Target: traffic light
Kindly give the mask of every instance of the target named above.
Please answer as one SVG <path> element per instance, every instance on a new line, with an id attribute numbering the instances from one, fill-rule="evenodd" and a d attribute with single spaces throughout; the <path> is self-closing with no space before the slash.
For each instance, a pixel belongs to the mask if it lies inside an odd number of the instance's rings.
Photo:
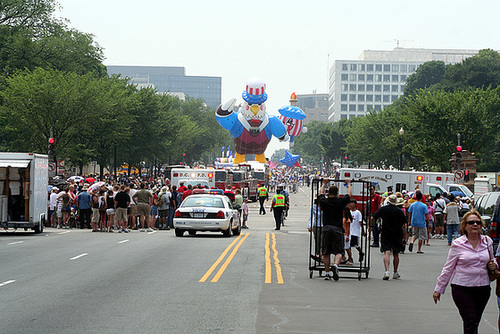
<path id="1" fill-rule="evenodd" d="M 48 144 L 48 154 L 49 156 L 53 156 L 54 154 L 55 143 L 55 139 L 51 137 L 50 139 L 49 137 Z"/>
<path id="2" fill-rule="evenodd" d="M 469 181 L 470 179 L 470 170 L 466 169 L 465 171 L 464 169 L 464 181 Z"/>
<path id="3" fill-rule="evenodd" d="M 462 148 L 461 146 L 457 146 L 456 149 L 456 163 L 459 164 L 462 162 Z"/>

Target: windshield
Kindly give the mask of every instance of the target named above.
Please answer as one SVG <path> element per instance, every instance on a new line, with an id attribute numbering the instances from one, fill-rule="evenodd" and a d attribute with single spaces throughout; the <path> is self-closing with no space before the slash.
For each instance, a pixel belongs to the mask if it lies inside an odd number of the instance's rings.
<path id="1" fill-rule="evenodd" d="M 182 207 L 186 208 L 187 207 L 205 207 L 224 208 L 224 206 L 223 202 L 221 198 L 217 198 L 212 196 L 202 197 L 188 196 L 183 202 L 181 206 Z"/>
<path id="2" fill-rule="evenodd" d="M 466 196 L 467 196 L 471 198 L 473 195 L 473 194 L 466 186 L 462 185 L 461 184 L 460 189 Z"/>
<path id="3" fill-rule="evenodd" d="M 243 173 L 234 172 L 233 175 L 233 181 L 239 182 L 243 180 Z"/>
<path id="4" fill-rule="evenodd" d="M 215 171 L 215 181 L 218 182 L 222 182 L 226 181 L 226 171 Z"/>
<path id="5" fill-rule="evenodd" d="M 255 172 L 253 173 L 255 178 L 258 180 L 263 180 L 265 179 L 265 175 L 264 177 L 265 173 L 263 172 Z"/>

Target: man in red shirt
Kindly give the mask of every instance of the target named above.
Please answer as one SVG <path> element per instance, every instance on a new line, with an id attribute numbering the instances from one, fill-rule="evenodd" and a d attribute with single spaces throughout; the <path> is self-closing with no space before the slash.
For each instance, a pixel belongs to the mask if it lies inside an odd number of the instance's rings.
<path id="1" fill-rule="evenodd" d="M 370 194 L 370 215 L 371 225 L 370 230 L 372 230 L 373 234 L 373 243 L 370 247 L 379 247 L 379 230 L 377 222 L 372 218 L 375 213 L 380 208 L 382 200 L 381 196 L 375 192 L 375 188 L 372 184 L 369 188 Z"/>
<path id="2" fill-rule="evenodd" d="M 193 194 L 192 189 L 192 185 L 189 184 L 187 190 L 184 191 L 182 196 L 182 200 L 183 200 L 190 195 L 192 195 Z"/>
<path id="3" fill-rule="evenodd" d="M 181 182 L 177 190 L 180 193 L 184 193 L 187 189 L 185 185 L 184 187 L 184 182 Z"/>

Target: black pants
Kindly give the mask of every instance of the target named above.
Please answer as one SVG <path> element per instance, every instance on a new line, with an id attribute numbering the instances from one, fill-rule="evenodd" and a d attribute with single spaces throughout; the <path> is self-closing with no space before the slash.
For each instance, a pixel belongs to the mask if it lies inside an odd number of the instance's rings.
<path id="1" fill-rule="evenodd" d="M 477 334 L 480 321 L 484 310 L 490 297 L 491 290 L 490 286 L 472 287 L 467 287 L 451 284 L 453 299 L 458 309 L 463 322 L 463 334 Z"/>
<path id="2" fill-rule="evenodd" d="M 84 227 L 85 226 L 90 229 L 91 228 L 90 224 L 91 220 L 92 209 L 80 209 L 80 228 L 83 229 Z"/>
<path id="3" fill-rule="evenodd" d="M 260 207 L 259 214 L 266 214 L 265 207 L 264 209 L 264 204 L 266 197 L 262 196 L 260 198 L 259 196 Z"/>
<path id="4" fill-rule="evenodd" d="M 276 224 L 276 229 L 279 230 L 280 230 L 281 226 L 281 217 L 283 213 L 284 209 L 284 207 L 274 207 L 273 210 L 275 220 Z"/>

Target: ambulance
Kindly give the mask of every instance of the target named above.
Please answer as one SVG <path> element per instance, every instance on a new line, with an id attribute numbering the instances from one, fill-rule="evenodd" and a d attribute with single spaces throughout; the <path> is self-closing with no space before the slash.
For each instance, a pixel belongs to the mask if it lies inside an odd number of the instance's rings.
<path id="1" fill-rule="evenodd" d="M 171 185 L 176 185 L 178 188 L 182 181 L 186 187 L 189 185 L 195 186 L 200 185 L 204 188 L 215 188 L 215 169 L 204 169 L 182 168 L 173 168 L 171 171 Z"/>
<path id="2" fill-rule="evenodd" d="M 438 193 L 442 194 L 447 191 L 444 185 L 455 182 L 454 173 L 438 172 L 423 172 L 411 171 L 389 170 L 363 169 L 353 168 L 340 168 L 338 175 L 338 179 L 343 180 L 354 180 L 369 181 L 368 185 L 373 185 L 376 192 L 382 194 L 386 192 L 388 187 L 391 186 L 393 193 L 405 191 L 411 193 L 418 189 L 424 194 L 428 193 L 433 197 Z M 362 188 L 363 183 L 352 183 L 352 193 L 355 198 L 364 194 L 368 194 L 367 190 Z M 339 191 L 341 195 L 347 192 L 347 186 L 340 186 Z"/>

